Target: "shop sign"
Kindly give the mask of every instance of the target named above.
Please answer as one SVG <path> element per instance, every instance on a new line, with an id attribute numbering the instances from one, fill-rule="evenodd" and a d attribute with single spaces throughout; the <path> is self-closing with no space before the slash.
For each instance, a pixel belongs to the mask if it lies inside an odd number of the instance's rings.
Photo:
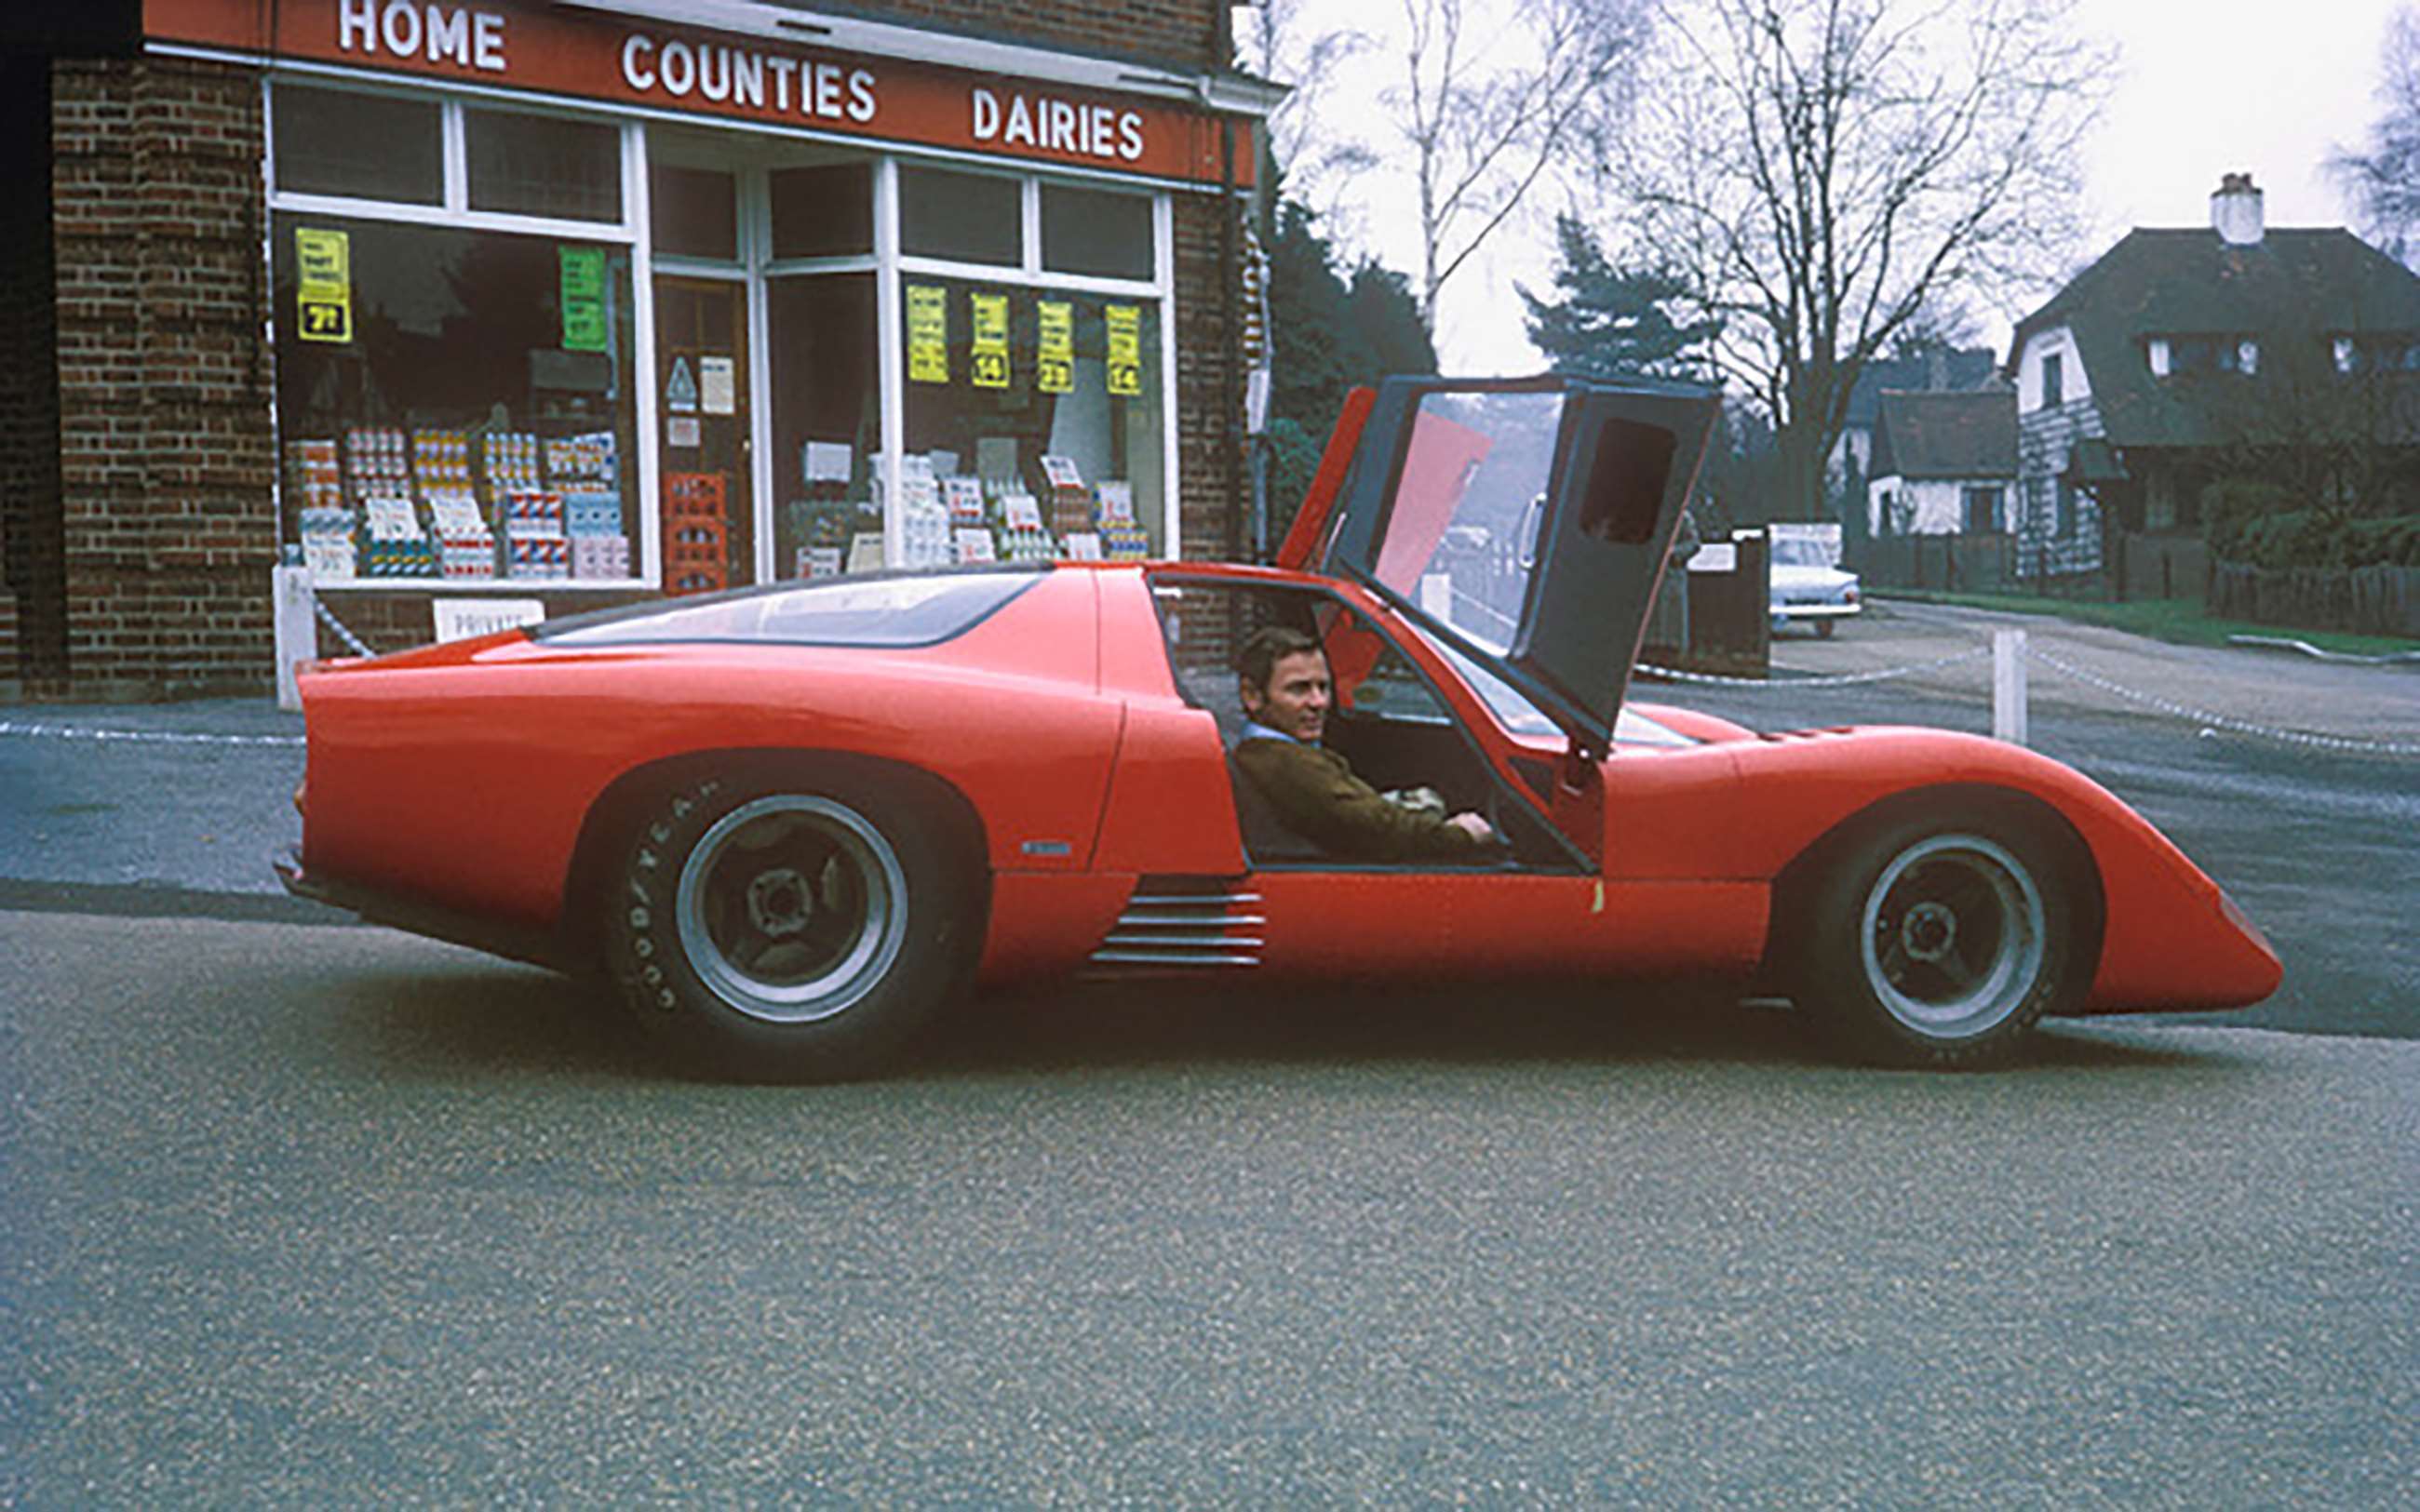
<path id="1" fill-rule="evenodd" d="M 947 309 L 946 290 L 939 285 L 910 285 L 906 287 L 908 378 L 914 382 L 947 384 L 950 380 L 948 363 Z"/>
<path id="2" fill-rule="evenodd" d="M 1106 330 L 1106 385 L 1109 394 L 1134 396 L 1141 393 L 1140 373 L 1140 308 L 1130 304 L 1110 304 L 1103 306 Z"/>
<path id="3" fill-rule="evenodd" d="M 298 226 L 296 233 L 298 279 L 298 334 L 305 341 L 344 344 L 352 340 L 350 301 L 349 234 L 339 231 Z"/>
<path id="4" fill-rule="evenodd" d="M 1008 337 L 1009 302 L 1006 295 L 975 293 L 971 297 L 970 383 L 977 388 L 1006 389 L 1011 382 Z"/>
<path id="5" fill-rule="evenodd" d="M 736 412 L 736 360 L 731 356 L 701 355 L 699 359 L 700 406 L 705 414 L 731 415 Z"/>
<path id="6" fill-rule="evenodd" d="M 1072 393 L 1074 370 L 1073 307 L 1070 301 L 1044 300 L 1036 303 L 1037 332 L 1036 388 L 1041 392 L 1052 393 Z"/>
<path id="7" fill-rule="evenodd" d="M 601 352 L 608 348 L 604 300 L 606 255 L 603 248 L 567 245 L 558 248 L 562 345 L 565 350 Z"/>
<path id="8" fill-rule="evenodd" d="M 799 125 L 831 134 L 1097 168 L 1166 179 L 1250 185 L 1257 155 L 1247 118 L 1227 118 L 1234 133 L 1232 154 L 1222 148 L 1219 116 L 1189 105 L 1075 86 L 1039 86 L 992 73 L 715 33 L 585 8 L 440 0 L 143 0 L 145 34 L 152 41 L 240 55 L 292 59 L 759 123 Z"/>

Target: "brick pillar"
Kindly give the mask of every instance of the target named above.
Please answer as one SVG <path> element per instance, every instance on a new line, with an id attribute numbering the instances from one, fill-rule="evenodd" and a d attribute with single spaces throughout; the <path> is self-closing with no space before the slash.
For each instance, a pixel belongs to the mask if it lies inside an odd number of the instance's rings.
<path id="1" fill-rule="evenodd" d="M 56 284 L 61 486 L 70 689 L 76 698 L 146 698 L 268 689 L 274 680 L 271 571 L 277 554 L 263 226 L 259 85 L 255 73 L 225 66 L 158 59 L 58 63 L 53 76 L 53 194 Z"/>
<path id="2" fill-rule="evenodd" d="M 1222 257 L 1224 220 L 1238 213 L 1232 204 L 1217 196 L 1180 193 L 1173 204 L 1173 269 L 1180 484 L 1179 522 L 1184 559 L 1225 560 L 1230 554 L 1231 521 L 1246 505 L 1245 479 L 1236 472 L 1231 447 L 1243 423 L 1241 378 L 1224 291 L 1238 276 Z"/>

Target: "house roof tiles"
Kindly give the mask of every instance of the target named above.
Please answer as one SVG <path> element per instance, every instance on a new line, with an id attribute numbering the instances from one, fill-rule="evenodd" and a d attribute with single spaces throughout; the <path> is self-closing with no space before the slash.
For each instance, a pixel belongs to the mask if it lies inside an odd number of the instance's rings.
<path id="1" fill-rule="evenodd" d="M 2065 325 L 2073 332 L 2094 401 L 2112 442 L 2119 446 L 2195 446 L 2220 441 L 2211 409 L 2195 391 L 2204 382 L 2239 380 L 2235 375 L 2181 380 L 2152 374 L 2146 353 L 2149 338 L 2193 335 L 2250 337 L 2260 342 L 2262 372 L 2272 374 L 2282 364 L 2276 345 L 2288 332 L 2308 342 L 2307 362 L 2329 361 L 2324 344 L 2333 335 L 2365 332 L 2420 332 L 2420 277 L 2341 228 L 2270 229 L 2257 244 L 2230 246 L 2211 229 L 2136 229 L 2015 327 L 2006 370 L 2012 378 L 2025 344 L 2036 332 Z"/>
<path id="2" fill-rule="evenodd" d="M 1875 477 L 1894 475 L 1914 479 L 2010 477 L 2017 471 L 2017 413 L 2015 393 L 2005 386 L 1972 392 L 1885 393 L 1881 397 L 1872 472 Z"/>

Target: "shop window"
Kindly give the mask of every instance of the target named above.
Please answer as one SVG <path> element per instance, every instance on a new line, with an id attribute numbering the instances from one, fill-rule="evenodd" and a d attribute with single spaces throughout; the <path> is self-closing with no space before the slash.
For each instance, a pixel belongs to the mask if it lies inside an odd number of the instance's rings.
<path id="1" fill-rule="evenodd" d="M 773 257 L 779 259 L 869 255 L 873 251 L 871 167 L 866 163 L 852 162 L 777 169 L 769 175 Z"/>
<path id="2" fill-rule="evenodd" d="M 629 250 L 617 245 L 283 212 L 273 219 L 278 411 L 286 535 L 323 584 L 368 580 L 628 580 L 636 575 Z"/>
<path id="3" fill-rule="evenodd" d="M 1022 182 L 1016 178 L 903 165 L 898 172 L 901 246 L 906 255 L 1014 267 L 1022 262 Z"/>
<path id="4" fill-rule="evenodd" d="M 881 449 L 875 279 L 868 273 L 780 277 L 768 281 L 776 516 L 774 570 L 776 578 L 820 578 L 883 565 L 882 521 L 875 473 Z"/>
<path id="5" fill-rule="evenodd" d="M 1048 270 L 1088 275 L 1149 280 L 1156 275 L 1153 204 L 1148 196 L 1046 184 L 1041 189 L 1043 264 Z"/>
<path id="6" fill-rule="evenodd" d="M 622 220 L 620 131 L 612 125 L 469 108 L 464 114 L 469 177 L 469 202 L 473 209 L 612 223 Z"/>
<path id="7" fill-rule="evenodd" d="M 279 191 L 432 205 L 443 203 L 442 141 L 439 104 L 431 101 L 278 85 L 272 91 L 274 177 Z"/>
<path id="8" fill-rule="evenodd" d="M 907 433 L 897 524 L 904 532 L 900 553 L 909 565 L 1060 557 L 1132 559 L 1172 554 L 1163 535 L 1165 461 L 1157 305 L 1149 301 L 909 276 L 903 281 Z"/>
<path id="9" fill-rule="evenodd" d="M 734 176 L 727 172 L 657 163 L 650 170 L 650 218 L 654 251 L 659 255 L 680 255 L 728 261 L 737 258 L 736 192 Z"/>

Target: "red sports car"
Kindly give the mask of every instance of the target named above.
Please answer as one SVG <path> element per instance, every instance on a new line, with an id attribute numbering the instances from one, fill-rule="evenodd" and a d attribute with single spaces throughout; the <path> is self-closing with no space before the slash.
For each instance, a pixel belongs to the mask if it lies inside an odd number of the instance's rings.
<path id="1" fill-rule="evenodd" d="M 289 887 L 378 921 L 610 980 L 641 1021 L 677 1046 L 734 1073 L 816 1079 L 861 1073 L 890 1060 L 946 1001 L 976 985 L 1089 971 L 1431 981 L 1448 975 L 1721 979 L 1793 1003 L 1854 1055 L 1896 1063 L 1979 1064 L 2000 1057 L 2045 1014 L 2245 1006 L 2274 990 L 2280 962 L 2223 890 L 2125 804 L 2076 772 L 2021 748 L 1929 728 L 1827 729 L 1768 735 L 1677 709 L 1622 707 L 1643 623 L 1717 409 L 1709 393 L 1652 385 L 1391 379 L 1350 401 L 1277 566 L 1075 563 L 798 582 L 612 610 L 372 660 L 322 663 L 301 679 L 310 737 L 302 852 L 280 866 Z M 1280 823 L 1229 757 L 1240 722 L 1234 649 L 1270 624 L 1315 636 L 1334 675 L 1326 744 L 1379 789 L 1434 788 L 1450 809 L 1487 815 L 1498 843 L 1450 861 L 1379 864 L 1325 854 Z"/>

